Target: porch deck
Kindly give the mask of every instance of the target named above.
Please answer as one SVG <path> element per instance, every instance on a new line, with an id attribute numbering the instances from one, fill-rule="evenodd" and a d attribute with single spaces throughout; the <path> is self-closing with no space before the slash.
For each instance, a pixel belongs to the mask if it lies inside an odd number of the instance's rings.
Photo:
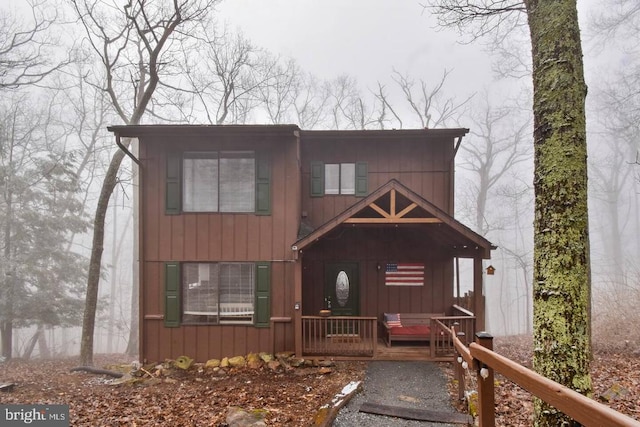
<path id="1" fill-rule="evenodd" d="M 454 346 L 448 334 L 434 332 L 443 328 L 449 328 L 455 324 L 458 331 L 462 331 L 470 338 L 473 334 L 475 323 L 475 316 L 463 315 L 465 316 L 445 316 L 432 319 L 432 335 L 429 342 L 404 342 L 400 345 L 396 343 L 389 347 L 384 343 L 378 319 L 373 317 L 332 317 L 302 316 L 302 356 L 306 358 L 330 358 L 338 360 L 414 360 L 437 361 L 451 361 L 454 356 Z"/>

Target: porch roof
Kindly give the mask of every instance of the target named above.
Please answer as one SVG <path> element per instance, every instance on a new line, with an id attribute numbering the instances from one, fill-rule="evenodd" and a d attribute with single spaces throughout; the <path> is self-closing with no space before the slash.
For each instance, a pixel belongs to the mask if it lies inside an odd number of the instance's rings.
<path id="1" fill-rule="evenodd" d="M 338 215 L 299 239 L 291 248 L 296 251 L 301 251 L 319 240 L 329 232 L 342 225 L 378 227 L 401 226 L 417 228 L 429 233 L 439 245 L 448 249 L 457 256 L 471 258 L 479 256 L 485 259 L 489 259 L 491 255 L 491 250 L 497 248 L 493 244 L 430 202 L 408 188 L 398 181 L 393 179 L 353 205 Z"/>

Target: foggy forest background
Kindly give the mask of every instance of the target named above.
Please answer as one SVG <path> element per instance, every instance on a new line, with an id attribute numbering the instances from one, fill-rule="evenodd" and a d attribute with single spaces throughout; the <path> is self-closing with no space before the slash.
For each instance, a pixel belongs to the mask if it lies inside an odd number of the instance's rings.
<path id="1" fill-rule="evenodd" d="M 436 60 L 422 75 L 391 67 L 386 78 L 366 83 L 356 75 L 319 76 L 287 57 L 268 50 L 217 17 L 218 0 L 192 0 L 187 19 L 171 33 L 157 59 L 159 76 L 153 76 L 153 46 L 160 39 L 136 37 L 136 27 L 126 26 L 126 14 L 137 10 L 132 6 L 119 10 L 110 2 L 32 0 L 28 2 L 3 2 L 0 6 L 0 265 L 0 321 L 12 320 L 14 357 L 78 355 L 92 235 L 93 217 L 100 189 L 116 147 L 107 125 L 139 123 L 208 124 L 296 124 L 303 129 L 397 129 L 451 127 L 471 128 L 456 157 L 456 218 L 498 246 L 490 261 L 497 274 L 484 277 L 487 306 L 487 329 L 494 335 L 532 333 L 533 155 L 529 40 L 524 16 L 508 16 L 497 33 L 477 28 L 476 37 L 459 37 L 492 57 L 493 80 L 475 85 L 456 85 L 455 76 L 473 77 L 473 71 L 442 68 Z M 640 55 L 638 43 L 640 8 L 633 0 L 606 0 L 580 10 L 588 92 L 589 197 L 594 341 L 615 345 L 640 345 L 640 332 L 635 326 L 640 320 L 640 216 Z M 137 303 L 132 292 L 137 267 L 134 241 L 135 169 L 127 158 L 122 164 L 107 213 L 94 347 L 96 353 L 137 352 Z M 159 0 L 143 20 L 166 24 L 171 18 L 170 2 Z M 461 259 L 462 294 L 472 288 L 470 269 Z M 158 81 L 145 108 L 139 109 L 150 81 Z M 429 12 L 416 3 L 415 14 Z"/>

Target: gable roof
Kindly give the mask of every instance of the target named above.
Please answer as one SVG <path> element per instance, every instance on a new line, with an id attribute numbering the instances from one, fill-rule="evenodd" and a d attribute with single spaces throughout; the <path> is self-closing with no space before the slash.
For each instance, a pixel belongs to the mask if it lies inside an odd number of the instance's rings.
<path id="1" fill-rule="evenodd" d="M 301 250 L 313 244 L 334 229 L 344 224 L 348 224 L 364 226 L 404 225 L 423 228 L 443 247 L 447 247 L 460 257 L 471 257 L 479 254 L 483 259 L 489 259 L 491 250 L 497 248 L 486 239 L 469 228 L 435 205 L 411 190 L 395 179 L 388 182 L 335 217 L 301 238 L 292 246 L 292 250 Z"/>

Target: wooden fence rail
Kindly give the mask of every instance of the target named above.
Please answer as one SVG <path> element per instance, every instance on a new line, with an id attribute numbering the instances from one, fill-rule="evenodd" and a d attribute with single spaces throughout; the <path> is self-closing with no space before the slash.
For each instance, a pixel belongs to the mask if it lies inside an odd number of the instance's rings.
<path id="1" fill-rule="evenodd" d="M 477 372 L 478 390 L 478 415 L 480 427 L 495 427 L 495 396 L 493 374 L 497 372 L 570 417 L 584 426 L 631 427 L 640 427 L 639 422 L 583 395 L 565 386 L 551 380 L 492 351 L 492 338 L 489 334 L 482 332 L 476 334 L 476 341 L 467 348 L 456 332 L 454 327 L 448 330 L 459 357 Z M 456 375 L 460 384 L 464 383 L 462 367 L 456 367 Z M 483 368 L 487 370 L 481 372 Z"/>

